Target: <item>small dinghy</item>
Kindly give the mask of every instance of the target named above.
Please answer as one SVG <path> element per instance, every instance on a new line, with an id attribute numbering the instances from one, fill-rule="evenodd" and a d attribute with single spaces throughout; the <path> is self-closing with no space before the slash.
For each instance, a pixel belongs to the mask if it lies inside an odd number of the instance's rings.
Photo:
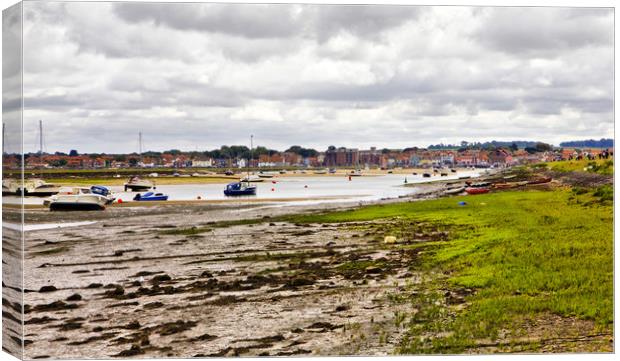
<path id="1" fill-rule="evenodd" d="M 431 174 L 429 173 L 424 173 L 423 176 L 425 178 L 430 178 L 431 176 Z"/>
<path id="2" fill-rule="evenodd" d="M 476 187 L 469 187 L 464 190 L 470 195 L 482 194 L 490 192 L 488 188 Z"/>
<path id="3" fill-rule="evenodd" d="M 164 201 L 168 200 L 168 195 L 161 193 L 148 192 L 143 194 L 138 193 L 133 199 L 135 201 Z"/>

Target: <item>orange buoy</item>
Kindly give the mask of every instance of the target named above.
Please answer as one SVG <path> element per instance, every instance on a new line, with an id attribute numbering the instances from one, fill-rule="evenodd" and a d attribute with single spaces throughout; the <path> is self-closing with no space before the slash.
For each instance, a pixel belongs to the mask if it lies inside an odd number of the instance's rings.
<path id="1" fill-rule="evenodd" d="M 272 184 L 276 184 L 276 181 L 272 181 Z"/>
<path id="2" fill-rule="evenodd" d="M 271 188 L 272 193 L 274 190 L 275 192 L 275 188 Z"/>
<path id="3" fill-rule="evenodd" d="M 352 180 L 351 176 L 349 176 L 348 179 L 350 182 Z"/>

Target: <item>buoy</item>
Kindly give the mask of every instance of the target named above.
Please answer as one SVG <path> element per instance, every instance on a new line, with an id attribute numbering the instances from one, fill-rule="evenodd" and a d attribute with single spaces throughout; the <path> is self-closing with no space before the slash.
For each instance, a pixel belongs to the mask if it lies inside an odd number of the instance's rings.
<path id="1" fill-rule="evenodd" d="M 200 200 L 201 198 L 201 196 L 197 196 L 197 199 Z"/>
<path id="2" fill-rule="evenodd" d="M 122 199 L 118 199 L 117 203 L 118 202 L 119 203 L 123 203 Z"/>
<path id="3" fill-rule="evenodd" d="M 271 188 L 272 193 L 274 190 L 275 192 L 275 188 Z"/>
<path id="4" fill-rule="evenodd" d="M 350 182 L 352 180 L 351 176 L 349 176 L 348 179 Z"/>
<path id="5" fill-rule="evenodd" d="M 404 182 L 406 185 L 408 182 L 406 176 Z"/>
<path id="6" fill-rule="evenodd" d="M 272 181 L 272 184 L 276 184 L 277 182 L 276 181 Z"/>
<path id="7" fill-rule="evenodd" d="M 306 186 L 305 184 L 304 188 L 308 188 L 307 184 Z"/>

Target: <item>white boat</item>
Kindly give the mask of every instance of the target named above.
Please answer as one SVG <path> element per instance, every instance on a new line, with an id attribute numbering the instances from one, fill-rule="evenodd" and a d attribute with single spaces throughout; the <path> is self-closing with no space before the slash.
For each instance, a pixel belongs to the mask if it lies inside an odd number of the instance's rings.
<path id="1" fill-rule="evenodd" d="M 362 176 L 361 170 L 353 170 L 347 175 L 352 176 Z"/>
<path id="2" fill-rule="evenodd" d="M 258 177 L 263 178 L 273 178 L 274 176 L 274 174 L 270 173 L 264 173 L 260 172 L 258 175 Z"/>
<path id="3" fill-rule="evenodd" d="M 20 183 L 18 180 L 14 179 L 3 179 L 2 182 L 2 194 L 5 195 L 10 195 L 17 194 L 20 187 Z"/>
<path id="4" fill-rule="evenodd" d="M 314 174 L 327 174 L 328 171 L 325 169 L 321 169 L 320 170 L 316 170 L 315 169 Z"/>
<path id="5" fill-rule="evenodd" d="M 265 180 L 259 176 L 255 175 L 247 175 L 240 179 L 241 182 L 262 182 Z"/>
<path id="6" fill-rule="evenodd" d="M 148 180 L 142 179 L 138 176 L 134 176 L 130 178 L 128 182 L 124 184 L 124 189 L 126 192 L 129 188 L 130 191 L 139 191 L 148 190 L 154 187 L 154 183 Z"/>
<path id="7" fill-rule="evenodd" d="M 44 205 L 49 207 L 51 211 L 60 210 L 104 210 L 107 204 L 111 203 L 114 199 L 113 197 L 93 192 L 91 188 L 81 187 L 62 187 L 59 192 L 59 193 L 45 200 Z"/>
<path id="8" fill-rule="evenodd" d="M 58 193 L 61 187 L 58 185 L 48 183 L 41 179 L 33 179 L 24 181 L 24 196 L 50 196 Z"/>

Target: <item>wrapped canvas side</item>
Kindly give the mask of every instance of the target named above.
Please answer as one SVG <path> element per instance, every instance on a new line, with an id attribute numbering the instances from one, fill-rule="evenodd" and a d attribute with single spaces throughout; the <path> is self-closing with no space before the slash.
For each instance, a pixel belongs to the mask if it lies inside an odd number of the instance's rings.
<path id="1" fill-rule="evenodd" d="M 22 2 L 3 11 L 2 32 L 2 80 L 2 123 L 3 127 L 2 180 L 3 199 L 2 206 L 2 349 L 18 358 L 23 358 L 24 345 L 23 326 L 24 309 L 23 304 L 23 200 L 22 196 L 23 182 L 22 84 L 22 53 Z"/>

